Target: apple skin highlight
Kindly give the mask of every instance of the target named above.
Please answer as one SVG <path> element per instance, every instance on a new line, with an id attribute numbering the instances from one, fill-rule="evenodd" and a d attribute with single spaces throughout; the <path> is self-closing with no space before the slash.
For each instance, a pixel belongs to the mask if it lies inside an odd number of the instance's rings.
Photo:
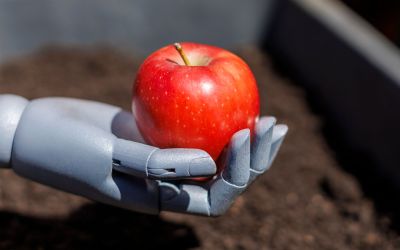
<path id="1" fill-rule="evenodd" d="M 161 148 L 196 148 L 204 150 L 210 154 L 213 159 L 217 160 L 223 149 L 229 142 L 233 134 L 241 129 L 248 128 L 253 131 L 260 112 L 259 96 L 255 78 L 247 64 L 241 58 L 226 50 L 212 46 L 186 42 L 180 44 L 190 62 L 190 66 L 186 65 L 174 45 L 169 45 L 154 52 L 143 62 L 136 77 L 133 88 L 132 109 L 139 129 L 147 142 Z"/>

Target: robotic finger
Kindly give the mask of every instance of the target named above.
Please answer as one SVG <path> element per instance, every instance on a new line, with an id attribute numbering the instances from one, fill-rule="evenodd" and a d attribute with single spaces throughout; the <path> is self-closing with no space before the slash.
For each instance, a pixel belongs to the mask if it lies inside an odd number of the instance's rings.
<path id="1" fill-rule="evenodd" d="M 166 180 L 187 178 L 213 176 L 216 172 L 216 165 L 212 158 L 204 151 L 196 149 L 182 149 L 178 148 L 166 149 L 161 149 L 147 145 L 121 139 L 116 139 L 114 144 L 113 161 L 113 168 L 118 171 L 139 177 L 162 180 Z"/>

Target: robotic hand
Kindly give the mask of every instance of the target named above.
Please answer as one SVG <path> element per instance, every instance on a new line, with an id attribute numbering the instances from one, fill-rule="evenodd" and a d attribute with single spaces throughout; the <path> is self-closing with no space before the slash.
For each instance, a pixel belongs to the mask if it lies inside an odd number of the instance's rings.
<path id="1" fill-rule="evenodd" d="M 0 95 L 0 166 L 10 167 L 19 175 L 46 185 L 95 200 L 135 211 L 157 214 L 161 211 L 170 211 L 211 216 L 217 216 L 223 214 L 238 195 L 259 175 L 268 169 L 276 155 L 287 131 L 286 125 L 275 125 L 275 117 L 263 117 L 256 125 L 254 142 L 250 146 L 250 133 L 248 129 L 242 130 L 233 135 L 225 158 L 223 171 L 206 182 L 185 181 L 180 179 L 214 175 L 216 171 L 216 164 L 206 152 L 196 149 L 160 149 L 145 144 L 136 126 L 133 116 L 117 107 L 96 102 L 67 98 L 43 98 L 29 102 L 24 98 L 12 95 Z"/>

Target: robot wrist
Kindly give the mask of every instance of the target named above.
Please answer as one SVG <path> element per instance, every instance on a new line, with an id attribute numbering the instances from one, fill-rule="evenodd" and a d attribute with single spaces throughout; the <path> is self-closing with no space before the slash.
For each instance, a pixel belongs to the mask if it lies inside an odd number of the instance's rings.
<path id="1" fill-rule="evenodd" d="M 8 94 L 2 94 L 0 97 L 0 168 L 10 167 L 11 152 L 15 133 L 19 122 L 23 112 L 29 101 L 22 97 L 14 95 Z"/>

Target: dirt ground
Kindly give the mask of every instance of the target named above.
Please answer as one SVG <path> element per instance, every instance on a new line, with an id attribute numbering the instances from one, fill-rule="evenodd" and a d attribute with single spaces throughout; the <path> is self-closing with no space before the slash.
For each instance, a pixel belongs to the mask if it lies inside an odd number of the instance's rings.
<path id="1" fill-rule="evenodd" d="M 302 89 L 274 71 L 268 56 L 253 48 L 247 48 L 238 51 L 254 71 L 259 84 L 262 101 L 262 113 L 276 116 L 279 122 L 287 124 L 290 129 L 281 151 L 271 169 L 254 183 L 234 204 L 227 214 L 216 219 L 168 213 L 163 213 L 159 216 L 143 215 L 95 203 L 79 197 L 54 190 L 18 177 L 9 170 L 0 170 L 0 249 L 103 249 L 107 248 L 122 249 L 157 249 L 161 248 L 184 249 L 327 249 L 400 249 L 400 235 L 393 227 L 391 217 L 376 211 L 377 204 L 366 194 L 357 178 L 344 170 L 322 132 L 323 120 L 312 112 Z M 48 96 L 65 96 L 97 100 L 130 109 L 131 84 L 141 60 L 106 48 L 90 49 L 48 48 L 31 56 L 13 60 L 0 67 L 0 93 L 15 93 L 31 99 Z"/>

